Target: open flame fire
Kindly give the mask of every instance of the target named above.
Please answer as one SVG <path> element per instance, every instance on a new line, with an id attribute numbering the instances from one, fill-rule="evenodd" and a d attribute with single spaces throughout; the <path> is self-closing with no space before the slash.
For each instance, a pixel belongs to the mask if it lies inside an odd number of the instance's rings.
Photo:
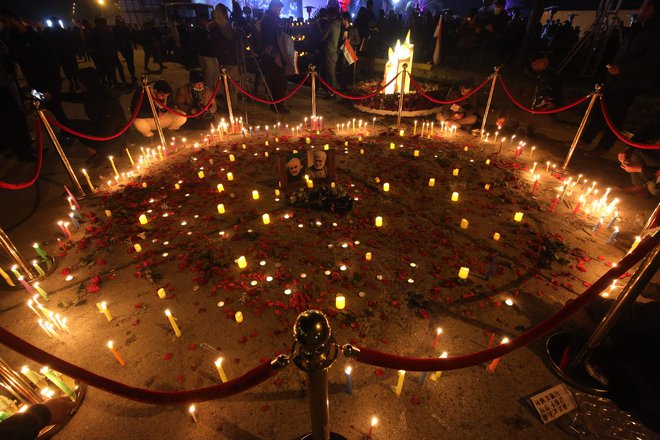
<path id="1" fill-rule="evenodd" d="M 389 83 L 399 72 L 403 70 L 403 64 L 407 64 L 407 74 L 405 80 L 402 85 L 402 78 L 400 77 L 385 88 L 384 93 L 389 94 L 399 93 L 402 89 L 404 93 L 409 93 L 410 79 L 408 74 L 412 74 L 413 58 L 413 53 L 414 45 L 410 43 L 410 29 L 402 45 L 398 39 L 394 48 L 390 47 L 388 53 L 388 60 L 385 66 L 384 75 L 384 84 Z"/>

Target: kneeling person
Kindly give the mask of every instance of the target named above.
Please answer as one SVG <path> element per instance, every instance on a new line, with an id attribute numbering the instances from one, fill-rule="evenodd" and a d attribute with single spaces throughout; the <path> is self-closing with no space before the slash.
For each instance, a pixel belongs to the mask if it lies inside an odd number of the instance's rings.
<path id="1" fill-rule="evenodd" d="M 437 120 L 446 122 L 464 129 L 469 130 L 476 126 L 479 119 L 478 114 L 478 103 L 476 94 L 475 94 L 466 99 L 447 106 L 441 112 L 437 114 Z M 446 100 L 451 101 L 467 96 L 474 90 L 474 81 L 470 78 L 461 81 L 457 88 L 451 88 L 447 95 Z"/>
<path id="2" fill-rule="evenodd" d="M 162 80 L 157 80 L 150 87 L 159 121 L 161 128 L 174 131 L 179 129 L 186 121 L 185 117 L 167 111 L 162 105 L 171 106 L 175 105 L 170 97 L 172 93 L 172 89 L 166 81 Z M 136 118 L 134 122 L 134 126 L 144 137 L 151 138 L 154 134 L 153 130 L 157 130 L 150 104 L 147 96 L 144 96 Z M 134 112 L 142 89 L 138 89 L 133 96 L 131 106 L 131 111 Z"/>
<path id="3" fill-rule="evenodd" d="M 201 70 L 191 70 L 189 77 L 190 82 L 180 87 L 176 91 L 174 101 L 177 108 L 189 115 L 197 114 L 205 108 L 210 103 L 209 107 L 205 111 L 195 118 L 188 118 L 184 128 L 203 130 L 208 130 L 210 125 L 214 124 L 217 107 L 212 91 L 204 85 L 204 78 Z"/>

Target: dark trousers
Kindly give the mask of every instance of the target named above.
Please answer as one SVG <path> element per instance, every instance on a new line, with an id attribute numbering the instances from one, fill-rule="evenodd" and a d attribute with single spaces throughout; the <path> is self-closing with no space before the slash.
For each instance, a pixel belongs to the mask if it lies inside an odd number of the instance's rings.
<path id="1" fill-rule="evenodd" d="M 322 73 L 324 80 L 332 87 L 336 89 L 337 85 L 336 82 L 336 67 L 338 59 L 337 54 L 327 54 L 324 58 L 324 63 Z"/>
<path id="2" fill-rule="evenodd" d="M 121 47 L 119 50 L 126 62 L 127 68 L 132 79 L 136 78 L 135 66 L 134 63 L 134 55 L 133 48 L 129 46 Z"/>
<path id="3" fill-rule="evenodd" d="M 31 140 L 25 115 L 21 107 L 8 87 L 0 87 L 0 121 L 3 121 L 3 128 L 0 132 L 0 143 L 3 148 L 12 148 L 17 155 L 27 154 L 31 148 Z M 42 133 L 46 132 L 42 126 Z"/>
<path id="4" fill-rule="evenodd" d="M 286 95 L 287 87 L 287 81 L 284 69 L 276 64 L 273 58 L 265 56 L 263 59 L 263 68 L 265 77 L 269 88 L 274 100 L 282 99 Z"/>
<path id="5" fill-rule="evenodd" d="M 610 119 L 614 126 L 620 131 L 629 109 L 640 92 L 636 89 L 609 88 L 605 90 L 603 98 L 607 107 L 607 112 Z M 601 110 L 599 102 L 595 104 L 590 116 L 590 120 L 585 129 L 582 135 L 582 140 L 589 144 L 597 134 L 602 131 L 603 135 L 598 144 L 596 149 L 602 152 L 607 152 L 614 144 L 617 138 L 611 131 L 607 125 Z"/>
<path id="6" fill-rule="evenodd" d="M 356 66 L 355 62 L 350 65 L 343 54 L 339 57 L 340 85 L 342 90 L 346 90 L 349 85 L 354 83 L 354 74 Z"/>

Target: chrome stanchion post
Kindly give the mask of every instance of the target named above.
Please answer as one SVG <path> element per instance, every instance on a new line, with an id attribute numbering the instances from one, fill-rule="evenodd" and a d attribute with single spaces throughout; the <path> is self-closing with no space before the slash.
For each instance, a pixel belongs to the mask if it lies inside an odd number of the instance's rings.
<path id="1" fill-rule="evenodd" d="M 494 72 L 492 76 L 491 89 L 490 87 L 489 95 L 486 108 L 483 116 L 480 134 L 481 136 L 485 132 L 485 128 L 491 105 L 495 87 L 499 73 L 500 67 L 494 67 Z"/>
<path id="2" fill-rule="evenodd" d="M 29 265 L 22 257 L 15 246 L 6 234 L 2 228 L 0 228 L 0 247 L 7 252 L 7 253 L 15 263 L 15 264 L 19 266 L 25 274 L 25 280 L 29 282 L 34 280 L 38 277 L 31 270 Z"/>
<path id="3" fill-rule="evenodd" d="M 158 112 L 155 105 L 152 94 L 151 89 L 148 84 L 147 76 L 143 74 L 142 79 L 143 89 L 146 96 L 148 100 L 153 114 L 154 122 L 160 138 L 162 146 L 165 150 L 167 147 L 167 143 L 166 143 L 160 122 Z"/>
<path id="4" fill-rule="evenodd" d="M 61 146 L 56 136 L 41 107 L 40 101 L 35 99 L 33 102 L 35 109 L 55 147 L 64 165 L 75 188 L 78 193 L 78 197 L 81 198 L 85 196 L 85 194 L 72 168 L 70 163 Z"/>
<path id="5" fill-rule="evenodd" d="M 399 90 L 399 100 L 397 118 L 397 130 L 400 130 L 401 126 L 401 118 L 403 107 L 406 76 L 408 64 L 404 63 L 402 67 L 401 76 L 401 80 Z"/>
<path id="6" fill-rule="evenodd" d="M 645 225 L 640 233 L 640 236 L 643 237 L 649 230 L 654 228 L 658 226 L 659 219 L 660 213 L 660 203 L 658 203 L 654 211 L 647 220 L 647 221 Z"/>
<path id="7" fill-rule="evenodd" d="M 311 76 L 311 96 L 312 114 L 312 118 L 316 117 L 316 75 L 315 66 L 310 64 L 309 69 L 309 73 Z"/>
<path id="8" fill-rule="evenodd" d="M 572 156 L 581 136 L 589 117 L 596 100 L 598 98 L 601 96 L 601 85 L 595 85 L 595 90 L 592 94 L 589 104 L 577 131 L 565 160 L 562 166 L 562 171 L 565 171 Z"/>
<path id="9" fill-rule="evenodd" d="M 234 133 L 234 119 L 231 98 L 229 93 L 229 89 L 227 75 L 228 75 L 225 67 L 222 68 L 222 73 L 224 85 L 225 93 L 227 104 L 229 116 L 229 120 L 231 128 L 231 133 Z"/>
<path id="10" fill-rule="evenodd" d="M 301 439 L 316 440 L 344 439 L 344 437 L 330 431 L 329 416 L 328 383 L 328 369 L 334 362 L 340 349 L 336 342 L 326 315 L 319 311 L 313 310 L 307 310 L 299 315 L 294 326 L 294 337 L 296 341 L 292 349 L 293 360 L 297 367 L 306 372 L 312 432 Z"/>
<path id="11" fill-rule="evenodd" d="M 34 391 L 30 384 L 27 382 L 0 357 L 0 376 L 7 386 L 7 389 L 22 402 L 29 405 L 32 404 L 41 403 L 43 399 L 38 393 Z"/>

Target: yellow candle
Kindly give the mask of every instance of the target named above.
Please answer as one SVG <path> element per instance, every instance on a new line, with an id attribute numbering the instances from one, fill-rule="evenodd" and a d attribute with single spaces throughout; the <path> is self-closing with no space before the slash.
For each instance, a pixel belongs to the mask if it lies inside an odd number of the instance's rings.
<path id="1" fill-rule="evenodd" d="M 263 224 L 267 225 L 270 224 L 270 219 L 269 214 L 265 213 L 267 214 L 263 214 L 262 217 Z"/>
<path id="2" fill-rule="evenodd" d="M 375 226 L 378 227 L 382 227 L 383 224 L 383 220 L 381 216 L 377 216 L 375 219 Z"/>
<path id="3" fill-rule="evenodd" d="M 174 187 L 176 189 L 174 190 L 178 190 L 180 189 L 180 185 L 179 183 L 175 183 Z"/>
<path id="4" fill-rule="evenodd" d="M 12 287 L 15 287 L 15 285 L 7 273 L 1 268 L 0 269 L 0 274 L 4 279 L 7 284 Z"/>
<path id="5" fill-rule="evenodd" d="M 253 190 L 252 192 L 252 196 L 253 200 L 258 200 L 259 198 L 259 192 L 257 190 Z"/>
<path id="6" fill-rule="evenodd" d="M 360 155 L 363 155 L 364 153 L 364 149 L 360 149 Z"/>
<path id="7" fill-rule="evenodd" d="M 308 144 L 312 143 L 311 142 L 311 139 L 308 137 L 305 138 L 305 143 Z"/>
<path id="8" fill-rule="evenodd" d="M 132 166 L 134 166 L 134 161 L 130 152 L 128 148 L 125 148 L 127 155 Z"/>
<path id="9" fill-rule="evenodd" d="M 235 156 L 232 154 L 230 154 L 229 157 L 230 162 L 234 162 L 235 160 Z"/>
<path id="10" fill-rule="evenodd" d="M 384 192 L 388 192 L 390 187 L 388 182 L 387 184 L 387 182 L 383 184 L 383 190 Z"/>
<path id="11" fill-rule="evenodd" d="M 463 279 L 467 279 L 469 272 L 469 268 L 465 267 L 461 267 L 458 274 L 459 278 Z"/>
<path id="12" fill-rule="evenodd" d="M 498 241 L 500 238 L 500 234 L 496 232 L 495 232 L 493 236 L 493 240 Z"/>
<path id="13" fill-rule="evenodd" d="M 110 161 L 115 174 L 115 176 L 119 176 L 117 169 L 113 160 L 113 156 L 109 156 L 109 159 Z"/>
<path id="14" fill-rule="evenodd" d="M 453 169 L 452 175 L 454 176 L 458 176 L 459 174 L 459 169 L 457 168 L 455 169 Z"/>
<path id="15" fill-rule="evenodd" d="M 339 293 L 341 294 L 337 294 L 336 299 L 336 308 L 340 310 L 344 309 L 345 307 L 345 303 L 346 303 L 344 294 Z"/>
<path id="16" fill-rule="evenodd" d="M 275 189 L 275 196 L 278 197 L 280 196 L 280 191 L 279 189 Z"/>
<path id="17" fill-rule="evenodd" d="M 325 144 L 323 148 L 325 149 L 323 150 L 327 150 L 325 151 L 329 150 L 329 144 Z M 348 141 L 346 141 L 346 146 L 348 146 Z"/>
<path id="18" fill-rule="evenodd" d="M 38 273 L 39 275 L 44 276 L 45 274 L 45 273 L 38 263 L 37 260 L 32 260 L 31 265 L 32 263 L 32 265 Z"/>
<path id="19" fill-rule="evenodd" d="M 308 189 L 312 189 L 314 185 L 313 182 L 314 181 L 310 179 L 308 180 L 307 181 L 307 187 Z"/>
<path id="20" fill-rule="evenodd" d="M 516 212 L 514 216 L 514 221 L 519 222 L 521 222 L 523 218 L 523 213 L 521 212 Z"/>
<path id="21" fill-rule="evenodd" d="M 487 159 L 485 163 L 487 164 L 485 165 L 490 165 L 490 159 Z"/>
<path id="22" fill-rule="evenodd" d="M 247 262 L 245 256 L 240 256 L 236 261 L 239 268 L 242 269 L 246 268 L 247 266 Z"/>
<path id="23" fill-rule="evenodd" d="M 434 187 L 435 185 L 435 178 L 430 178 L 428 184 L 429 187 Z"/>
<path id="24" fill-rule="evenodd" d="M 117 360 L 120 364 L 120 365 L 125 366 L 125 362 L 113 345 L 113 341 L 108 341 L 107 345 Z"/>
<path id="25" fill-rule="evenodd" d="M 414 150 L 413 156 L 415 157 L 419 157 L 419 150 Z"/>
<path id="26" fill-rule="evenodd" d="M 100 311 L 104 314 L 108 321 L 112 321 L 113 318 L 112 317 L 107 307 L 107 303 L 104 301 L 100 303 Z"/>
<path id="27" fill-rule="evenodd" d="M 628 254 L 633 252 L 639 244 L 641 242 L 641 238 L 640 236 L 636 236 L 635 240 L 631 246 L 631 247 L 628 252 Z"/>
<path id="28" fill-rule="evenodd" d="M 460 228 L 463 229 L 467 229 L 469 224 L 468 220 L 463 218 L 462 220 L 461 218 Z"/>
<path id="29" fill-rule="evenodd" d="M 222 366 L 223 357 L 219 357 L 214 361 L 217 370 L 220 376 L 222 382 L 224 383 L 228 381 L 228 379 L 226 375 Z"/>
<path id="30" fill-rule="evenodd" d="M 202 171 L 201 169 L 198 173 L 198 177 L 201 179 L 203 179 L 205 176 L 203 169 Z"/>
<path id="31" fill-rule="evenodd" d="M 399 136 L 403 137 L 405 133 L 405 132 L 402 128 L 399 132 Z"/>
<path id="32" fill-rule="evenodd" d="M 395 145 L 394 143 L 390 143 L 390 149 L 393 150 L 395 149 Z"/>
<path id="33" fill-rule="evenodd" d="M 176 322 L 176 320 L 172 315 L 169 309 L 165 309 L 165 313 L 169 320 L 174 331 L 176 337 L 180 337 L 181 336 L 181 332 Z"/>
<path id="34" fill-rule="evenodd" d="M 165 289 L 161 287 L 157 290 L 157 294 L 160 299 L 164 299 L 166 297 L 166 293 Z"/>
<path id="35" fill-rule="evenodd" d="M 491 186 L 490 184 L 485 184 L 484 187 L 485 190 L 488 191 L 489 191 L 489 190 Z"/>
<path id="36" fill-rule="evenodd" d="M 148 223 L 148 219 L 146 215 L 145 214 L 141 214 L 139 217 L 139 223 L 142 225 L 146 225 Z"/>
<path id="37" fill-rule="evenodd" d="M 456 202 L 457 202 L 459 197 L 459 193 L 457 192 L 453 192 L 451 197 L 451 201 Z"/>
<path id="38" fill-rule="evenodd" d="M 372 254 L 371 252 L 367 252 L 365 255 L 366 262 L 367 261 L 371 261 L 372 259 Z"/>
<path id="39" fill-rule="evenodd" d="M 238 324 L 241 324 L 243 321 L 243 315 L 241 311 L 237 311 L 235 314 L 235 319 Z"/>
<path id="40" fill-rule="evenodd" d="M 105 210 L 105 214 L 109 219 L 112 215 L 112 214 L 111 210 Z"/>
<path id="41" fill-rule="evenodd" d="M 217 190 L 220 194 L 221 193 L 224 191 L 224 187 L 221 183 L 217 185 Z"/>
<path id="42" fill-rule="evenodd" d="M 219 213 L 220 214 L 224 214 L 225 212 L 225 208 L 223 204 L 219 204 L 217 205 L 217 209 Z"/>
<path id="43" fill-rule="evenodd" d="M 82 169 L 83 174 L 84 174 L 89 187 L 92 192 L 96 191 L 87 172 L 85 169 Z"/>
<path id="44" fill-rule="evenodd" d="M 228 181 L 232 181 L 234 179 L 233 174 L 232 172 L 228 172 L 227 175 L 227 179 Z"/>
<path id="45" fill-rule="evenodd" d="M 135 243 L 133 247 L 134 247 L 135 251 L 139 253 L 140 252 L 142 251 L 142 248 L 140 244 L 139 243 Z"/>
<path id="46" fill-rule="evenodd" d="M 42 380 L 43 379 L 39 377 L 37 373 L 33 371 L 26 366 L 22 366 L 21 373 L 27 377 L 36 387 L 40 389 L 43 388 L 44 384 Z"/>
<path id="47" fill-rule="evenodd" d="M 442 374 L 442 371 L 436 371 L 430 375 L 430 379 L 434 381 L 437 381 L 438 377 L 439 379 Z M 448 357 L 448 353 L 447 352 L 443 352 L 440 357 L 441 358 L 446 358 Z"/>
<path id="48" fill-rule="evenodd" d="M 395 393 L 397 397 L 399 397 L 402 391 L 402 389 L 406 372 L 407 371 L 402 370 L 398 370 L 398 381 L 395 389 Z"/>

